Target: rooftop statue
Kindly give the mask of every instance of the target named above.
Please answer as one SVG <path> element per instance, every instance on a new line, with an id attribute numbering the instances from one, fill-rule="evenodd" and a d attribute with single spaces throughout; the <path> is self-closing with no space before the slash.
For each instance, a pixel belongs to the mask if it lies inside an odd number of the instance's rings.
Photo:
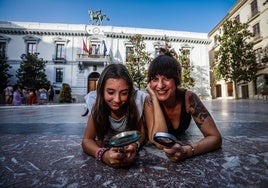
<path id="1" fill-rule="evenodd" d="M 110 20 L 106 14 L 102 14 L 101 11 L 101 9 L 98 10 L 94 12 L 93 10 L 89 10 L 88 12 L 90 16 L 90 21 L 89 23 L 93 25 L 95 24 L 100 25 L 101 25 L 103 20 L 107 20 L 108 21 Z"/>

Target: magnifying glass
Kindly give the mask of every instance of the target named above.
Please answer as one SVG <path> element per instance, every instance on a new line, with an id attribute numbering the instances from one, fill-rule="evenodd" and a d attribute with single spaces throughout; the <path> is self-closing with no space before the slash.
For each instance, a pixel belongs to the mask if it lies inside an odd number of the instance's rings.
<path id="1" fill-rule="evenodd" d="M 114 136 L 110 139 L 110 146 L 115 147 L 119 147 L 118 151 L 124 153 L 124 146 L 134 143 L 140 139 L 141 135 L 139 131 L 124 131 L 126 132 L 122 132 Z"/>
<path id="2" fill-rule="evenodd" d="M 164 132 L 158 132 L 156 133 L 155 133 L 153 137 L 154 141 L 168 148 L 172 147 L 175 143 L 178 143 L 176 137 L 168 133 Z"/>

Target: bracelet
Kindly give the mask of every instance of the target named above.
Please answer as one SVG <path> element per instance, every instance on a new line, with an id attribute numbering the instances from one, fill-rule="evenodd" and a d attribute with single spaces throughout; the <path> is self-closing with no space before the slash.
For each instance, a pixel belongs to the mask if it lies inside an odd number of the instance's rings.
<path id="1" fill-rule="evenodd" d="M 108 149 L 109 151 L 109 148 L 99 148 L 96 153 L 95 156 L 98 161 L 102 161 L 102 158 L 104 154 Z"/>
<path id="2" fill-rule="evenodd" d="M 192 145 L 188 145 L 191 147 L 192 155 L 193 156 L 194 156 L 195 150 L 193 146 Z"/>
<path id="3" fill-rule="evenodd" d="M 140 147 L 140 142 L 138 141 L 134 143 L 137 145 L 137 149 L 136 150 L 138 151 Z"/>

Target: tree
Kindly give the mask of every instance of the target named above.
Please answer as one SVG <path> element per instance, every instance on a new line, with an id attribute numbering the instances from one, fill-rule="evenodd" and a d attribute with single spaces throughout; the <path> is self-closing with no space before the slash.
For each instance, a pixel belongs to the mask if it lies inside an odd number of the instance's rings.
<path id="1" fill-rule="evenodd" d="M 8 64 L 7 63 L 7 59 L 5 56 L 4 58 L 0 58 L 0 81 L 1 79 L 0 86 L 0 92 L 2 92 L 7 86 L 9 82 L 10 77 L 12 77 L 12 75 L 8 73 L 9 69 L 10 69 L 13 67 Z"/>
<path id="2" fill-rule="evenodd" d="M 37 89 L 44 88 L 48 88 L 50 84 L 50 81 L 48 81 L 45 72 L 45 63 L 46 63 L 42 58 L 38 58 L 38 54 L 33 54 L 27 53 L 29 54 L 22 54 L 21 57 L 22 61 L 20 65 L 20 68 L 17 70 L 16 75 L 18 79 L 17 84 L 18 84 L 23 87 Z"/>
<path id="3" fill-rule="evenodd" d="M 146 81 L 147 75 L 147 70 L 146 65 L 150 62 L 151 58 L 150 57 L 150 53 L 146 52 L 145 50 L 146 46 L 144 40 L 143 40 L 141 35 L 135 35 L 131 37 L 129 41 L 133 47 L 133 51 L 129 55 L 127 58 L 127 61 L 126 66 L 131 75 L 134 82 L 134 83 L 138 89 L 145 88 L 147 84 L 147 79 Z"/>
<path id="4" fill-rule="evenodd" d="M 64 84 L 63 82 L 62 87 L 60 91 L 59 98 L 59 103 L 71 103 L 72 101 L 71 88 L 69 84 L 65 83 Z"/>
<path id="5" fill-rule="evenodd" d="M 189 49 L 181 48 L 180 51 L 180 55 L 178 55 L 178 59 L 181 64 L 182 68 L 182 76 L 181 74 L 182 79 L 181 86 L 184 88 L 189 88 L 195 86 L 195 81 L 193 77 L 191 76 L 191 72 L 192 72 L 194 67 L 190 65 L 190 61 L 189 54 L 190 56 L 190 51 Z"/>
<path id="6" fill-rule="evenodd" d="M 219 50 L 215 52 L 216 67 L 215 68 L 216 74 L 220 80 L 222 78 L 226 81 L 233 81 L 235 88 L 235 97 L 237 100 L 238 96 L 237 88 L 239 83 L 245 82 L 249 82 L 255 79 L 257 71 L 257 64 L 255 54 L 253 48 L 253 43 L 251 39 L 254 35 L 248 29 L 248 24 L 227 20 L 223 25 L 223 35 L 218 37 L 218 40 L 220 44 Z"/>
<path id="7" fill-rule="evenodd" d="M 186 48 L 181 48 L 180 51 L 179 56 L 178 53 L 172 48 L 171 47 L 170 42 L 168 38 L 165 36 L 164 35 L 165 46 L 165 50 L 169 52 L 174 58 L 176 58 L 181 65 L 182 70 L 181 77 L 182 81 L 181 82 L 181 86 L 185 88 L 189 88 L 195 86 L 195 81 L 193 77 L 191 77 L 191 72 L 192 72 L 194 67 L 190 65 L 190 60 L 189 56 L 190 54 L 190 50 Z"/>

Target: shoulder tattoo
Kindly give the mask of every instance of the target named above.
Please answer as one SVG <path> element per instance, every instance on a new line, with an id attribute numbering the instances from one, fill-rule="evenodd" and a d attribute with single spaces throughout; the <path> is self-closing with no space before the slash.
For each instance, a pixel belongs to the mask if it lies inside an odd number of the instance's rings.
<path id="1" fill-rule="evenodd" d="M 203 104 L 197 95 L 193 93 L 191 93 L 189 97 L 189 99 L 190 107 L 192 111 L 192 115 L 196 121 L 198 127 L 201 128 L 202 125 L 205 119 L 210 116 L 209 112 L 208 111 Z"/>

